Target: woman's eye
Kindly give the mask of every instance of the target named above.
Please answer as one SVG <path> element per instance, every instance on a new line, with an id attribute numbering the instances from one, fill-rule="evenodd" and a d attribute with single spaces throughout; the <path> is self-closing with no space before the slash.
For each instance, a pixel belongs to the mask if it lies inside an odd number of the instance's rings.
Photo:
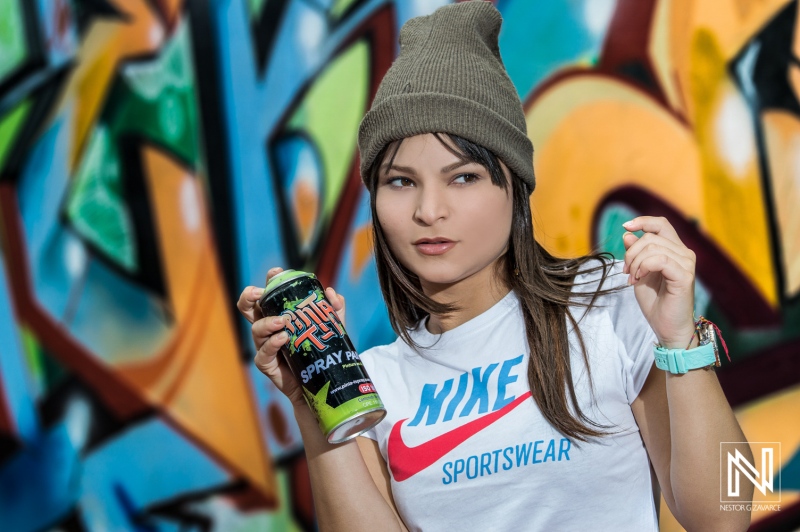
<path id="1" fill-rule="evenodd" d="M 405 187 L 413 186 L 414 182 L 409 179 L 404 177 L 395 177 L 387 180 L 386 184 L 391 186 L 400 188 Z"/>
<path id="2" fill-rule="evenodd" d="M 454 178 L 452 182 L 456 184 L 468 184 L 476 181 L 481 178 L 476 174 L 460 174 Z"/>

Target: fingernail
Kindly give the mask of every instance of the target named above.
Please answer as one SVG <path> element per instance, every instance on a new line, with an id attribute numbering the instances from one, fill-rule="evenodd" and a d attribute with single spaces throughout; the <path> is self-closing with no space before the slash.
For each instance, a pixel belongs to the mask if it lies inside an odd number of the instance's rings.
<path id="1" fill-rule="evenodd" d="M 255 297 L 256 297 L 260 298 L 263 293 L 263 289 L 257 287 L 253 287 L 251 291 L 252 295 Z"/>
<path id="2" fill-rule="evenodd" d="M 276 325 L 284 325 L 284 321 L 282 317 L 277 317 L 273 319 L 273 324 Z"/>
<path id="3" fill-rule="evenodd" d="M 623 223 L 622 226 L 626 228 L 634 221 L 630 220 Z"/>
<path id="4" fill-rule="evenodd" d="M 628 285 L 632 285 L 633 283 L 633 279 L 632 275 L 629 275 L 628 278 L 627 283 Z"/>
<path id="5" fill-rule="evenodd" d="M 289 336 L 288 335 L 284 330 L 276 335 L 277 339 L 282 343 L 284 343 L 288 340 Z"/>

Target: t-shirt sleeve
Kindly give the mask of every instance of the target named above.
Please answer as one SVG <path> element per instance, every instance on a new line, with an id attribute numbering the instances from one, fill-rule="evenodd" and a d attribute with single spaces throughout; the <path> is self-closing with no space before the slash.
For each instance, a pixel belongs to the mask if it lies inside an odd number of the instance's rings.
<path id="1" fill-rule="evenodd" d="M 611 315 L 616 335 L 620 339 L 622 346 L 620 355 L 622 359 L 625 385 L 625 391 L 629 404 L 633 402 L 639 394 L 654 364 L 653 348 L 657 341 L 657 337 L 644 316 L 636 299 L 633 287 L 627 286 L 627 275 L 622 273 L 622 261 L 614 264 L 608 286 L 626 286 L 613 295 L 615 302 L 608 310 Z"/>
<path id="2" fill-rule="evenodd" d="M 376 431 L 376 427 L 373 427 L 360 434 L 359 433 L 359 437 L 365 437 L 375 441 L 378 441 L 378 437 Z"/>
<path id="3" fill-rule="evenodd" d="M 637 302 L 633 287 L 627 285 L 628 275 L 622 273 L 624 261 L 615 261 L 608 269 L 608 275 L 600 287 L 602 270 L 590 270 L 578 276 L 574 291 L 592 295 L 598 288 L 614 290 L 610 293 L 598 299 L 596 305 L 603 308 L 610 317 L 614 334 L 618 340 L 618 352 L 622 365 L 622 377 L 624 389 L 628 403 L 632 403 L 641 391 L 654 363 L 653 347 L 657 342 L 657 337 L 644 316 Z M 589 265 L 596 266 L 597 262 Z"/>

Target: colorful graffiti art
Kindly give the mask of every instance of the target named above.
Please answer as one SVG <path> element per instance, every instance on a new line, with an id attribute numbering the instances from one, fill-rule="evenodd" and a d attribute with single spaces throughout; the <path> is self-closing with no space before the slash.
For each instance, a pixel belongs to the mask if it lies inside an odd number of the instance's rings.
<path id="1" fill-rule="evenodd" d="M 249 329 L 233 306 L 243 285 L 263 285 L 266 270 L 275 265 L 312 270 L 348 297 L 348 327 L 359 350 L 394 339 L 378 290 L 370 243 L 368 199 L 358 176 L 356 129 L 395 53 L 398 29 L 410 17 L 431 12 L 446 0 L 0 0 L 0 530 L 18 531 L 312 530 L 316 527 L 302 444 L 287 401 L 253 368 Z M 668 216 L 700 257 L 697 310 L 722 325 L 734 361 L 718 375 L 749 439 L 782 442 L 782 512 L 754 512 L 753 530 L 788 530 L 800 526 L 800 237 L 800 79 L 796 0 L 497 0 L 506 21 L 500 39 L 505 64 L 525 104 L 539 184 L 532 198 L 537 238 L 556 254 L 575 255 L 596 247 L 620 254 L 621 220 L 640 212 Z M 664 506 L 662 530 L 680 529 Z"/>
<path id="2" fill-rule="evenodd" d="M 786 529 L 799 526 L 800 404 L 800 287 L 798 247 L 800 224 L 795 208 L 800 190 L 793 141 L 797 139 L 798 95 L 794 86 L 797 2 L 618 1 L 604 43 L 590 66 L 575 65 L 559 70 L 533 89 L 526 106 L 530 134 L 536 147 L 535 167 L 543 178 L 533 198 L 539 238 L 557 254 L 576 255 L 597 246 L 622 256 L 619 223 L 638 213 L 668 216 L 686 243 L 698 253 L 697 311 L 722 325 L 733 351 L 733 364 L 719 372 L 719 378 L 749 440 L 783 443 L 782 499 L 773 493 L 758 502 L 782 501 L 783 512 L 753 511 L 754 529 Z M 678 526 L 669 515 L 662 517 L 662 528 L 669 530 Z"/>

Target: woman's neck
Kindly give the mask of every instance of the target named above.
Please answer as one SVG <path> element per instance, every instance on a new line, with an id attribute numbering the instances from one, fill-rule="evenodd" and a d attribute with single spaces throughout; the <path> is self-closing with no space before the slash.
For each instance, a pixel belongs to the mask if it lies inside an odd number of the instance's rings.
<path id="1" fill-rule="evenodd" d="M 497 275 L 486 272 L 480 272 L 453 284 L 439 285 L 422 282 L 422 289 L 427 296 L 440 303 L 450 304 L 458 307 L 454 312 L 444 315 L 431 314 L 426 325 L 427 330 L 433 334 L 440 334 L 453 329 L 485 312 L 506 296 L 511 288 Z"/>

